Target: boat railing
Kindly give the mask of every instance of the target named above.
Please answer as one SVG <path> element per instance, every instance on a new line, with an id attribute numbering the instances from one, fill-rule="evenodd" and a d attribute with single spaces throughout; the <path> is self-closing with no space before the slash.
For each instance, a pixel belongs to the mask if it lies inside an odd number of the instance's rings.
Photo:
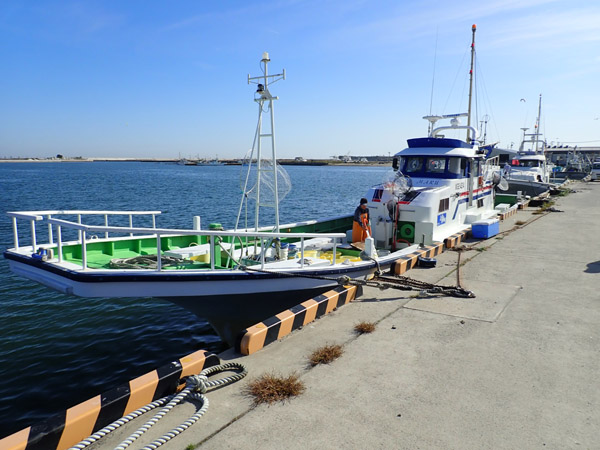
<path id="1" fill-rule="evenodd" d="M 499 159 L 499 155 L 497 155 L 492 157 L 485 160 L 482 172 L 485 179 L 490 179 L 491 176 L 493 172 L 501 169 Z"/>
<path id="2" fill-rule="evenodd" d="M 231 237 L 233 241 L 236 237 L 249 239 L 254 242 L 258 238 L 260 242 L 260 258 L 261 269 L 265 264 L 265 255 L 268 243 L 275 238 L 289 238 L 300 239 L 300 267 L 305 268 L 305 240 L 315 238 L 327 238 L 333 240 L 332 257 L 332 264 L 335 264 L 338 241 L 345 237 L 345 233 L 281 233 L 262 231 L 236 231 L 156 228 L 154 215 L 161 213 L 153 211 L 149 212 L 87 211 L 38 211 L 34 212 L 14 212 L 8 213 L 13 219 L 13 224 L 15 232 L 15 249 L 19 249 L 16 219 L 24 219 L 32 222 L 32 249 L 35 254 L 37 249 L 35 221 L 46 219 L 49 227 L 49 237 L 53 237 L 52 226 L 56 227 L 57 240 L 56 244 L 58 261 L 63 263 L 63 228 L 78 230 L 78 241 L 81 246 L 82 270 L 88 270 L 87 243 L 98 240 L 95 236 L 91 239 L 92 233 L 104 233 L 107 238 L 110 233 L 151 236 L 156 238 L 157 267 L 156 271 L 162 271 L 162 257 L 161 238 L 171 236 L 208 236 L 210 248 L 210 269 L 215 270 L 215 246 L 220 244 L 217 240 L 223 237 Z M 88 225 L 81 223 L 81 216 L 87 214 L 115 215 L 120 214 L 132 215 L 148 214 L 152 215 L 153 223 L 152 228 L 140 227 L 132 227 Z M 65 214 L 78 214 L 78 222 L 74 222 L 51 217 L 60 213 Z M 48 244 L 56 245 L 50 238 Z"/>
<path id="3" fill-rule="evenodd" d="M 124 216 L 129 218 L 129 226 L 133 228 L 133 216 L 150 216 L 152 221 L 152 228 L 156 228 L 156 216 L 161 214 L 161 211 L 109 211 L 101 210 L 97 211 L 83 210 L 44 210 L 42 211 L 27 211 L 7 212 L 7 215 L 12 218 L 14 247 L 17 251 L 20 246 L 17 219 L 25 220 L 30 222 L 32 245 L 33 251 L 37 252 L 36 231 L 36 222 L 46 219 L 48 223 L 48 244 L 54 244 L 54 238 L 51 220 L 55 216 L 73 215 L 77 216 L 77 223 L 82 224 L 82 216 L 103 216 L 104 220 L 104 225 L 108 228 L 110 216 Z M 105 238 L 109 238 L 108 231 L 105 234 Z M 79 239 L 81 239 L 81 233 L 79 233 Z"/>

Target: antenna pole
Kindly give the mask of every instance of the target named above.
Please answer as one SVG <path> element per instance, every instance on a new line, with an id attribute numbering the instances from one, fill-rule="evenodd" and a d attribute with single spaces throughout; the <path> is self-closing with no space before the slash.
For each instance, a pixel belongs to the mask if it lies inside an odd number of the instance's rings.
<path id="1" fill-rule="evenodd" d="M 540 94 L 539 97 L 539 101 L 538 114 L 535 127 L 536 129 L 536 133 L 535 140 L 536 138 L 535 145 L 535 153 L 539 152 L 538 151 L 539 136 L 540 130 L 541 110 L 542 94 Z"/>
<path id="2" fill-rule="evenodd" d="M 430 101 L 430 105 L 429 116 L 433 115 L 432 114 L 432 108 L 434 89 L 435 74 L 436 66 L 437 55 L 438 35 L 439 29 L 440 28 L 436 29 L 436 39 L 434 57 L 433 70 L 432 79 L 431 90 Z M 432 125 L 430 121 L 430 125 L 428 131 L 428 136 L 431 132 L 431 129 Z"/>
<path id="3" fill-rule="evenodd" d="M 468 117 L 467 126 L 471 126 L 472 92 L 473 88 L 474 70 L 475 46 L 475 40 L 476 26 L 474 23 L 472 26 L 472 37 L 471 52 L 470 75 L 469 97 L 468 108 Z M 467 143 L 470 143 L 470 128 L 467 131 Z"/>
<path id="4" fill-rule="evenodd" d="M 259 213 L 261 205 L 275 208 L 275 232 L 279 232 L 278 185 L 278 177 L 275 140 L 273 100 L 279 99 L 271 95 L 268 88 L 270 84 L 285 78 L 285 68 L 281 74 L 269 75 L 268 72 L 269 54 L 265 51 L 262 56 L 261 62 L 263 66 L 263 75 L 256 77 L 252 77 L 248 76 L 248 84 L 252 83 L 259 85 L 254 96 L 259 108 L 259 113 L 256 138 L 257 160 L 256 170 L 257 170 L 256 194 L 255 217 L 255 230 L 259 229 Z M 261 155 L 263 138 L 270 138 L 272 153 L 272 163 L 274 204 L 268 204 L 262 203 L 260 189 L 262 172 L 271 171 L 262 167 L 262 159 Z M 262 117 L 265 102 L 268 102 L 268 110 L 270 113 L 270 129 L 268 133 L 264 133 L 262 129 L 263 122 Z M 250 169 L 252 160 L 250 161 L 249 168 Z"/>

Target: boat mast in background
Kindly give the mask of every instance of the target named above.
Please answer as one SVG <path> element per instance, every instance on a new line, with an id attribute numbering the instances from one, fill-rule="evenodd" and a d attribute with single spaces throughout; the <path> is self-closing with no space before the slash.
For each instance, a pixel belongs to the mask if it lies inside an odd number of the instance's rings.
<path id="1" fill-rule="evenodd" d="M 542 95 L 540 93 L 539 98 L 538 115 L 536 120 L 535 129 L 536 134 L 535 139 L 535 153 L 538 153 L 538 148 L 540 133 L 541 110 Z"/>
<path id="2" fill-rule="evenodd" d="M 468 109 L 468 113 L 467 126 L 471 125 L 472 96 L 473 87 L 474 71 L 475 47 L 475 40 L 476 26 L 474 23 L 472 26 L 472 37 L 471 52 L 470 75 L 469 96 Z M 470 135 L 470 131 L 468 128 L 467 133 L 467 140 L 466 138 L 467 143 L 471 143 Z"/>
<path id="3" fill-rule="evenodd" d="M 248 193 L 247 188 L 248 180 L 254 157 L 256 162 L 255 208 L 255 230 L 259 229 L 259 215 L 260 207 L 273 207 L 275 211 L 275 232 L 279 232 L 279 210 L 278 179 L 275 138 L 273 100 L 279 99 L 271 95 L 268 88 L 270 84 L 285 78 L 285 68 L 281 74 L 268 75 L 269 54 L 264 51 L 261 61 L 263 71 L 263 75 L 256 77 L 251 77 L 248 74 L 248 84 L 257 84 L 257 88 L 254 101 L 258 103 L 259 111 L 257 128 L 252 153 L 249 160 L 248 173 L 244 190 L 245 195 Z M 273 203 L 268 202 L 263 198 L 261 198 L 261 177 L 268 172 L 272 172 Z M 270 139 L 271 151 L 271 164 L 266 165 L 262 158 L 263 139 Z M 263 112 L 270 112 L 270 129 L 266 133 L 263 129 L 262 117 Z M 242 206 L 240 204 L 240 213 L 238 216 L 238 223 L 241 213 Z M 265 111 L 265 103 L 267 103 L 267 108 Z M 254 155 L 256 149 L 256 155 Z"/>
<path id="4" fill-rule="evenodd" d="M 534 127 L 533 133 L 525 133 L 530 128 L 520 128 L 523 132 L 523 138 L 519 148 L 519 153 L 523 153 L 532 152 L 536 154 L 545 154 L 545 141 L 541 138 L 542 134 L 540 128 L 541 120 L 541 116 L 542 94 L 539 95 L 538 113 Z M 540 149 L 540 143 L 542 144 Z"/>

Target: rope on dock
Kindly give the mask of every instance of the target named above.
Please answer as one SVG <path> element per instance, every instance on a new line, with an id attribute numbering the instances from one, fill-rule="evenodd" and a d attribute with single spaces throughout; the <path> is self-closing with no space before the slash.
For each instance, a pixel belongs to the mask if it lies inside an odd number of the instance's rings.
<path id="1" fill-rule="evenodd" d="M 336 282 L 340 285 L 345 285 L 364 286 L 376 288 L 383 290 L 389 289 L 410 290 L 420 290 L 423 295 L 434 295 L 451 296 L 463 298 L 476 298 L 474 293 L 459 286 L 450 286 L 438 285 L 417 280 L 403 276 L 396 276 L 390 277 L 381 275 L 378 269 L 375 273 L 375 277 L 371 280 L 364 280 L 342 276 L 334 278 L 315 275 L 299 274 L 273 271 L 244 266 L 238 266 L 240 270 L 270 274 L 275 274 L 286 277 L 297 277 L 317 279 L 322 280 Z M 379 270 L 379 264 L 377 266 Z"/>
<path id="2" fill-rule="evenodd" d="M 247 369 L 240 363 L 231 362 L 205 369 L 197 375 L 191 375 L 186 378 L 186 387 L 179 393 L 168 396 L 150 403 L 105 427 L 69 449 L 70 450 L 82 450 L 118 428 L 143 414 L 167 403 L 164 407 L 143 425 L 117 446 L 114 450 L 124 450 L 147 431 L 177 405 L 186 399 L 200 402 L 200 408 L 183 423 L 146 446 L 141 450 L 154 450 L 180 434 L 200 419 L 208 410 L 209 402 L 205 394 L 209 388 L 221 387 L 240 380 L 248 374 Z M 208 377 L 217 373 L 237 370 L 241 372 L 220 379 L 208 381 Z"/>

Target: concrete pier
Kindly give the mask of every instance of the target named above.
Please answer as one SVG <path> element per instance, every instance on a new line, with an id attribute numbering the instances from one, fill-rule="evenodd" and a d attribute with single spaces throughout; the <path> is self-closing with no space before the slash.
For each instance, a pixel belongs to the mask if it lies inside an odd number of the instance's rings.
<path id="1" fill-rule="evenodd" d="M 439 297 L 417 298 L 414 292 L 366 289 L 361 298 L 245 358 L 231 350 L 219 355 L 223 361 L 239 361 L 247 366 L 250 374 L 243 381 L 206 394 L 211 403 L 207 414 L 195 425 L 162 447 L 166 449 L 200 448 L 205 449 L 323 449 L 354 448 L 398 449 L 434 448 L 487 449 L 591 449 L 600 447 L 600 198 L 600 183 L 575 183 L 569 186 L 577 191 L 556 201 L 557 212 L 535 215 L 536 208 L 525 209 L 501 222 L 501 235 L 487 240 L 466 242 L 468 250 L 461 253 L 460 278 L 463 286 L 477 294 L 475 299 Z M 284 403 L 253 407 L 251 400 L 243 394 L 247 382 L 265 373 L 288 375 L 295 371 L 307 388 L 303 394 Z M 449 285 L 456 284 L 457 252 L 449 251 L 437 257 L 437 268 L 412 270 L 406 274 L 415 279 Z M 177 408 L 132 446 L 138 449 L 183 421 L 195 411 L 189 403 Z M 309 368 L 308 355 L 325 344 L 341 344 L 345 353 L 331 364 Z M 144 422 L 138 421 L 90 448 L 112 448 Z M 371 334 L 357 336 L 352 328 L 360 321 L 376 322 L 376 330 Z"/>

